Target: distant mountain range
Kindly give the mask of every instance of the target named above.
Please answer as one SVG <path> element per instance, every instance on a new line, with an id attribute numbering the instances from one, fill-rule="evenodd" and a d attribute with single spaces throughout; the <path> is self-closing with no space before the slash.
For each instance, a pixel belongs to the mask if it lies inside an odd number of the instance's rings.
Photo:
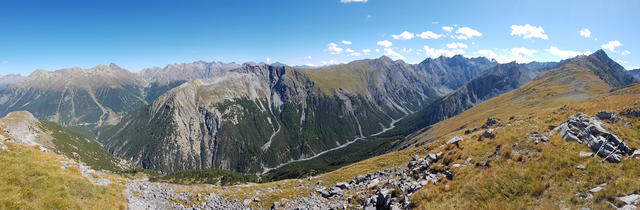
<path id="1" fill-rule="evenodd" d="M 408 64 L 401 60 L 394 61 L 385 56 L 318 68 L 297 68 L 278 63 L 274 65 L 247 63 L 243 64 L 212 62 L 198 62 L 149 68 L 134 74 L 113 64 L 97 66 L 89 69 L 72 68 L 50 72 L 39 70 L 24 78 L 15 77 L 9 86 L 0 91 L 0 114 L 6 114 L 13 111 L 26 110 L 39 119 L 57 122 L 64 125 L 84 128 L 93 132 L 108 151 L 141 167 L 160 171 L 166 173 L 184 169 L 218 168 L 247 173 L 263 173 L 292 162 L 307 160 L 367 138 L 406 135 L 458 114 L 486 100 L 519 87 L 540 73 L 558 66 L 585 64 L 612 87 L 622 87 L 636 81 L 622 67 L 607 57 L 602 50 L 588 56 L 583 56 L 559 62 L 519 64 L 515 63 L 501 64 L 485 58 L 466 58 L 461 56 L 429 58 L 418 64 Z"/>

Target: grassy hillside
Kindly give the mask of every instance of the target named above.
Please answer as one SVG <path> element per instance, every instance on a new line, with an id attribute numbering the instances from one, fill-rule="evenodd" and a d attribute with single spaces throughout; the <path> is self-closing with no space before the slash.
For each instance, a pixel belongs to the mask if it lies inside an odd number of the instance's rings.
<path id="1" fill-rule="evenodd" d="M 63 157 L 52 153 L 43 153 L 38 148 L 20 145 L 8 142 L 4 142 L 8 147 L 9 151 L 0 151 L 0 193 L 0 209 L 126 209 L 126 200 L 122 194 L 122 185 L 112 184 L 106 186 L 97 186 L 92 184 L 84 177 L 80 173 L 76 167 L 61 168 Z"/>

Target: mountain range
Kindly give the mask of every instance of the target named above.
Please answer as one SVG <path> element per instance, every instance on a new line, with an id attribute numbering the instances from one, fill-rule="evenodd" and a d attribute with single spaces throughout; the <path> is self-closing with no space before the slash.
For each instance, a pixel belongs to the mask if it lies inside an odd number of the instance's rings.
<path id="1" fill-rule="evenodd" d="M 612 73 L 593 70 L 613 87 L 622 87 L 636 81 L 601 50 L 593 54 L 557 62 L 519 64 L 515 63 L 500 64 L 485 58 L 466 58 L 461 56 L 429 58 L 417 64 L 408 64 L 400 60 L 394 61 L 387 57 L 354 61 L 349 63 L 311 69 L 277 65 L 247 63 L 243 64 L 212 62 L 198 62 L 149 68 L 135 74 L 114 64 L 97 66 L 90 69 L 71 68 L 50 72 L 39 70 L 0 91 L 0 109 L 4 114 L 18 110 L 27 110 L 40 119 L 89 130 L 109 152 L 140 167 L 159 171 L 165 174 L 180 170 L 217 168 L 245 173 L 265 173 L 290 163 L 308 160 L 366 139 L 407 135 L 454 116 L 486 100 L 519 87 L 540 73 L 559 65 L 570 65 L 572 61 L 578 60 L 595 69 L 612 69 Z M 405 147 L 412 144 L 407 140 L 396 147 Z"/>
<path id="2" fill-rule="evenodd" d="M 632 75 L 600 50 L 590 55 L 583 55 L 557 62 L 508 63 L 500 64 L 484 58 L 442 57 L 411 64 L 385 57 L 311 69 L 282 65 L 205 63 L 179 64 L 133 73 L 112 64 L 87 69 L 73 68 L 51 72 L 37 71 L 22 79 L 16 79 L 0 92 L 6 116 L 0 120 L 0 157 L 5 163 L 0 168 L 8 174 L 0 174 L 1 185 L 21 192 L 27 189 L 49 189 L 57 183 L 72 183 L 76 187 L 55 192 L 81 190 L 64 197 L 128 208 L 284 208 L 379 208 L 462 209 L 524 208 L 537 205 L 546 205 L 573 209 L 586 206 L 599 209 L 608 207 L 625 208 L 636 205 L 640 154 L 637 129 L 640 119 L 636 100 L 640 94 L 640 86 Z M 36 206 L 48 206 L 49 200 L 31 202 Z M 238 182 L 267 182 L 228 186 Z M 46 190 L 36 190 L 38 196 L 48 195 Z M 313 168 L 332 168 L 314 173 Z M 8 184 L 11 179 L 22 184 Z M 14 196 L 8 200 L 24 200 Z"/>

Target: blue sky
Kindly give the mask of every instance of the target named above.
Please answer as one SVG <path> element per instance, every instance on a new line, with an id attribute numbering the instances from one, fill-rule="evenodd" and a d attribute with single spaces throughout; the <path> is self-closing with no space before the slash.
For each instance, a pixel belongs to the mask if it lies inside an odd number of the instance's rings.
<path id="1" fill-rule="evenodd" d="M 640 67 L 640 47 L 638 40 L 640 29 L 640 1 L 437 1 L 415 0 L 369 0 L 365 2 L 343 2 L 348 0 L 268 0 L 182 1 L 48 1 L 10 0 L 0 2 L 0 74 L 19 73 L 26 75 L 36 69 L 54 70 L 76 66 L 86 68 L 101 64 L 115 63 L 133 71 L 148 67 L 202 60 L 244 63 L 248 61 L 271 62 L 279 61 L 291 65 L 313 64 L 318 65 L 345 62 L 358 59 L 375 58 L 385 54 L 395 59 L 402 59 L 410 63 L 417 63 L 428 57 L 457 54 L 492 57 L 502 62 L 513 60 L 520 62 L 558 60 L 603 48 L 615 60 L 627 68 Z"/>

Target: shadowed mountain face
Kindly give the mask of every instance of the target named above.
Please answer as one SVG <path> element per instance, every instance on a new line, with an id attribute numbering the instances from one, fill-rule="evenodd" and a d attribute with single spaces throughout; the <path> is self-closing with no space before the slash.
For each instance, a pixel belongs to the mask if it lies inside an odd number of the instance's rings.
<path id="1" fill-rule="evenodd" d="M 376 59 L 359 60 L 350 63 L 314 69 L 297 69 L 282 65 L 246 64 L 237 69 L 217 74 L 208 79 L 191 81 L 173 89 L 160 97 L 148 106 L 137 111 L 110 130 L 106 130 L 100 138 L 111 152 L 121 157 L 129 159 L 143 167 L 168 172 L 184 169 L 219 168 L 243 172 L 265 172 L 287 163 L 308 159 L 347 145 L 358 139 L 374 136 L 393 127 L 397 121 L 419 110 L 441 95 L 437 90 L 446 91 L 481 72 L 495 63 L 483 58 L 469 59 L 461 57 L 430 59 L 421 64 L 413 65 L 383 57 Z"/>

